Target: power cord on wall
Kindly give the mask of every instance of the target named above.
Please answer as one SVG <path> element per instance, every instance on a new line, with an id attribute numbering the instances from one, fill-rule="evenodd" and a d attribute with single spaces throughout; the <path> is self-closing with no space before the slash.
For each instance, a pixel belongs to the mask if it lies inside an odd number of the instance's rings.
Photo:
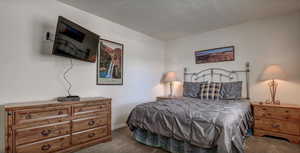
<path id="1" fill-rule="evenodd" d="M 71 96 L 70 91 L 72 87 L 72 84 L 68 79 L 66 75 L 67 75 L 67 73 L 71 71 L 73 67 L 73 61 L 74 60 L 70 59 L 70 67 L 65 71 L 63 76 L 65 81 L 66 81 L 69 86 L 67 90 L 68 96 Z"/>

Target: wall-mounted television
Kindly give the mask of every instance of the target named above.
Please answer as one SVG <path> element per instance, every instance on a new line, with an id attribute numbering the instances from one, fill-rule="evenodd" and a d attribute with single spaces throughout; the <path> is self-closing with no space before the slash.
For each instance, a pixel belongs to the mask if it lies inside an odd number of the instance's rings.
<path id="1" fill-rule="evenodd" d="M 59 16 L 57 26 L 52 54 L 66 57 L 73 58 L 85 61 L 92 62 L 92 63 L 96 62 L 96 58 L 98 50 L 99 39 L 99 35 L 96 34 L 65 18 L 61 16 Z"/>

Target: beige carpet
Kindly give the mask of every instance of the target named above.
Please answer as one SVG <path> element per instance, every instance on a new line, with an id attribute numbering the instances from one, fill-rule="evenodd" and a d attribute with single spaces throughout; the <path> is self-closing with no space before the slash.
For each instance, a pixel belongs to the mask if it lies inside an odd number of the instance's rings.
<path id="1" fill-rule="evenodd" d="M 127 129 L 129 128 L 124 128 L 116 130 L 113 133 L 113 141 L 107 143 L 94 146 L 80 151 L 75 153 L 167 153 L 167 152 L 157 148 L 149 147 L 145 145 L 138 143 L 131 137 L 131 132 Z M 300 153 L 300 145 L 298 144 L 292 144 L 286 141 L 271 138 L 261 137 L 249 137 L 246 141 L 246 153 Z"/>

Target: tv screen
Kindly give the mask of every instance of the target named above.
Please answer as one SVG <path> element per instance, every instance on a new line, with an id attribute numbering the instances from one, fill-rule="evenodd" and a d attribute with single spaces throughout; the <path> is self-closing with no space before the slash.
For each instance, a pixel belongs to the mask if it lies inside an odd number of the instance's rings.
<path id="1" fill-rule="evenodd" d="M 66 19 L 66 18 L 59 16 L 58 21 L 55 38 L 53 50 L 52 54 L 57 55 L 87 61 L 92 63 L 96 62 L 96 58 L 98 50 L 99 36 L 96 34 L 86 29 L 71 21 Z"/>

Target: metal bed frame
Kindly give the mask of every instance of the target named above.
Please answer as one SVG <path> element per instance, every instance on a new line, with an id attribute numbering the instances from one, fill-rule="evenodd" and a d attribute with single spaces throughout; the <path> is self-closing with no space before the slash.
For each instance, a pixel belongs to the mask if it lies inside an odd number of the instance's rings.
<path id="1" fill-rule="evenodd" d="M 230 70 L 219 68 L 210 68 L 203 70 L 199 72 L 194 73 L 188 72 L 186 66 L 184 69 L 184 82 L 188 81 L 188 77 L 190 77 L 190 82 L 204 82 L 206 81 L 211 82 L 216 81 L 223 82 L 242 81 L 239 75 L 241 74 L 245 74 L 245 81 L 246 93 L 246 97 L 242 99 L 250 99 L 249 83 L 250 75 L 249 77 L 250 69 L 250 64 L 248 61 L 245 65 L 245 69 L 243 70 Z M 227 79 L 227 81 L 222 81 L 225 79 Z"/>

